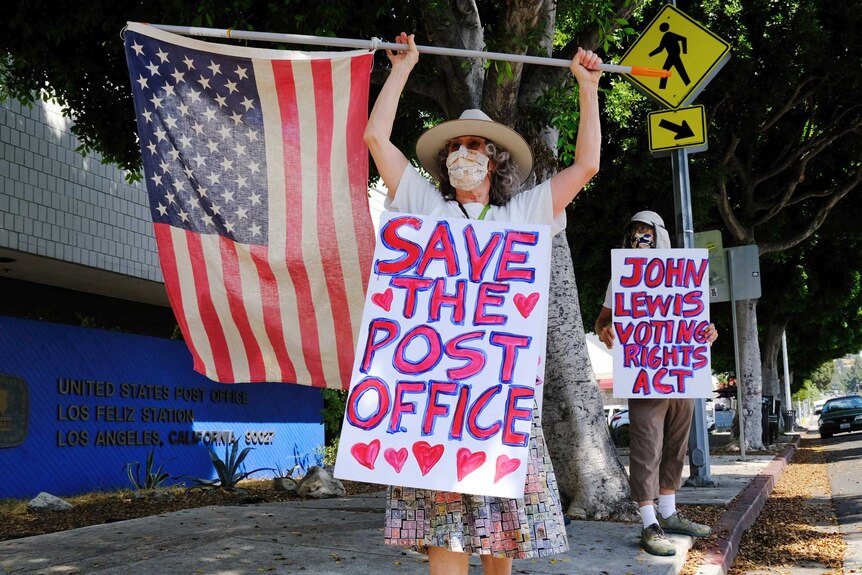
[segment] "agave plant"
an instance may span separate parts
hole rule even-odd
[[[126,463],[125,466],[129,479],[136,491],[153,490],[161,486],[170,476],[168,473],[162,472],[162,464],[154,471],[154,450],[151,449],[146,459],[143,478],[140,474],[141,470],[141,464],[137,461]]]
[[[259,471],[270,470],[270,468],[260,468],[249,471],[242,470],[242,463],[253,448],[247,447],[238,453],[238,442],[233,442],[225,446],[225,454],[223,459],[218,456],[214,449],[209,451],[210,458],[217,475],[216,479],[189,478],[194,484],[189,488],[213,488],[217,487],[229,491],[241,491],[236,487],[240,481]]]

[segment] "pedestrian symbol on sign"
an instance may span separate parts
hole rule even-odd
[[[659,26],[659,30],[664,33],[658,47],[648,54],[651,57],[655,56],[664,51],[668,52],[665,62],[661,68],[665,70],[675,70],[687,87],[691,83],[681,58],[681,54],[687,54],[687,38],[670,31],[670,25],[665,21]],[[660,79],[659,89],[666,89],[668,78],[664,77]]]
[[[730,57],[729,44],[671,5],[665,5],[625,53],[618,64],[625,66],[648,65],[658,67],[663,61],[662,69],[671,73],[670,77],[647,77],[628,75],[624,77],[641,91],[667,108],[678,109],[689,105]]]

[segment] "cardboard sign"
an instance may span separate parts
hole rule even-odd
[[[677,397],[700,398],[712,397],[710,349],[706,341],[706,331],[710,323],[708,288],[709,268],[708,249],[620,249],[612,251],[613,326],[616,338],[613,349],[614,398],[660,398]]]
[[[382,215],[334,474],[343,479],[494,496],[522,497],[537,373],[544,352],[550,260],[550,231],[548,226],[469,220],[448,220],[395,213]]]

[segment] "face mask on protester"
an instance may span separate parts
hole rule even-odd
[[[644,233],[635,233],[631,234],[630,239],[630,247],[634,249],[647,248],[652,248],[653,244],[653,234],[648,232]]]
[[[471,191],[478,187],[484,180],[488,173],[488,166],[489,158],[480,152],[461,146],[459,149],[449,154],[446,161],[450,183],[454,188],[466,191]]]
[[[655,240],[653,227],[642,223],[638,223],[631,228],[629,235],[629,241],[631,249],[652,248]]]

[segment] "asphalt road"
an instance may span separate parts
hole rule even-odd
[[[862,433],[858,432],[850,434],[841,434],[822,442],[827,451],[827,471],[840,531],[847,544],[844,562],[844,573],[862,573]]]

